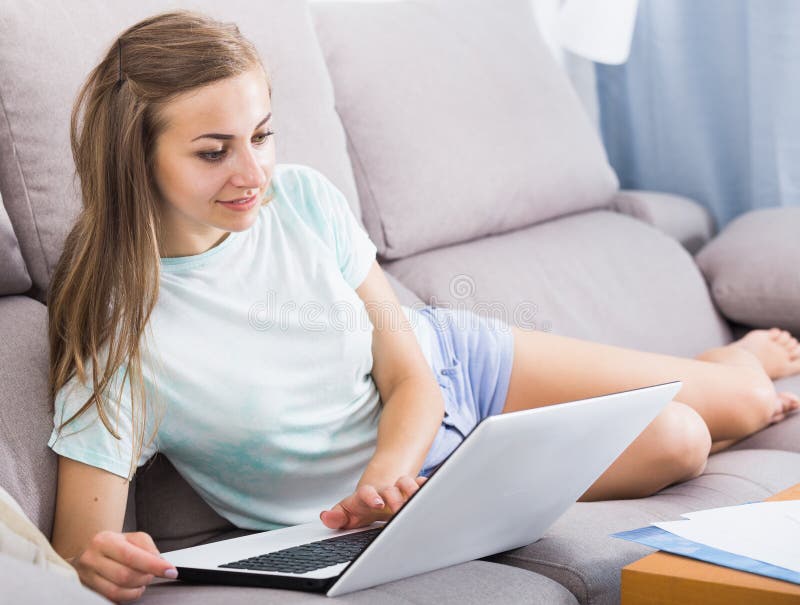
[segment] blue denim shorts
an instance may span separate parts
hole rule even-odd
[[[445,401],[445,416],[423,465],[420,475],[429,476],[453,451],[476,426],[482,420],[488,416],[501,413],[504,406],[510,379],[513,357],[513,334],[510,326],[500,319],[480,316],[468,310],[426,306],[418,310],[423,320],[430,321],[438,337],[438,347],[434,348],[431,363]]]

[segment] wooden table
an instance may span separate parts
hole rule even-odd
[[[621,605],[800,605],[800,585],[761,576],[659,551],[629,565],[622,569],[621,586]],[[800,484],[772,497],[767,500],[791,500],[800,499]]]

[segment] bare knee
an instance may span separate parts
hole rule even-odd
[[[694,409],[682,403],[672,401],[658,416],[589,489],[580,499],[586,501],[625,498],[639,498],[649,496],[672,484],[688,480],[700,475],[705,469],[711,445],[711,437],[706,423]]]
[[[662,413],[658,419],[661,436],[659,440],[662,448],[660,457],[663,463],[672,469],[671,475],[675,478],[673,482],[685,481],[700,475],[705,469],[712,442],[708,427],[700,415],[688,405],[674,401]]]

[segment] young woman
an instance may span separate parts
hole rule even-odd
[[[137,599],[154,576],[176,576],[146,533],[121,533],[129,480],[136,468],[159,450],[215,510],[240,527],[265,530],[319,518],[330,528],[358,527],[393,515],[479,420],[486,416],[680,379],[685,383],[678,396],[586,493],[584,499],[640,497],[702,473],[709,453],[781,419],[799,405],[795,395],[775,392],[771,379],[800,371],[800,346],[788,332],[756,330],[737,342],[688,359],[631,350],[511,327],[464,311],[402,308],[375,259],[375,248],[350,211],[342,194],[322,174],[301,165],[276,164],[270,80],[255,49],[234,26],[179,10],[154,16],[127,29],[89,76],[76,101],[70,125],[73,151],[84,204],[55,272],[48,302],[55,426],[49,445],[59,454],[59,478],[53,544],[76,567],[84,583],[112,600]]]

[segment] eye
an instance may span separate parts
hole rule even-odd
[[[253,138],[259,138],[260,140],[259,145],[266,143],[269,137],[275,134],[274,131],[266,131],[268,132],[258,134]]]
[[[206,152],[200,152],[196,155],[205,160],[211,162],[217,162],[223,159],[227,152],[227,150],[225,149]],[[267,143],[270,136],[275,135],[274,131],[266,131],[268,132],[256,134],[253,138],[257,145],[261,146]]]

